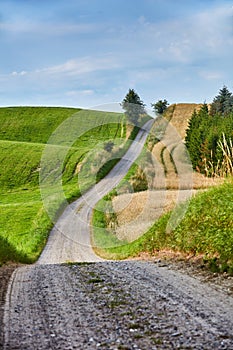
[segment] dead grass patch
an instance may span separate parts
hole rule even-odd
[[[176,204],[180,203],[190,197],[195,191],[185,190],[181,191],[177,190],[159,190],[155,191],[145,191],[137,193],[129,193],[118,196],[114,198],[112,204],[117,217],[117,221],[118,225],[115,229],[115,233],[118,239],[132,242],[146,232],[153,224],[157,220],[165,213],[173,209]]]
[[[186,131],[187,129],[188,123],[195,109],[197,112],[201,107],[204,104],[184,103],[179,103],[177,104],[176,104],[174,109],[174,105],[171,105],[168,109],[167,114],[166,112],[165,117],[169,116],[169,120],[179,133],[182,139],[184,139],[186,135]],[[169,110],[170,108],[172,112],[172,116],[171,114]]]

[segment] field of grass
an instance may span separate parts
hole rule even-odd
[[[103,230],[93,230],[93,241],[97,252],[107,258],[125,259],[131,256],[136,256],[142,252],[147,252],[153,255],[158,251],[166,249],[203,256],[203,261],[207,263],[212,270],[233,273],[233,180],[228,180],[227,182],[219,186],[214,187],[193,197],[190,202],[184,218],[175,230],[168,230],[167,227],[171,213],[167,213],[158,220],[148,232],[138,239],[131,243],[127,243],[119,241],[115,242],[116,238],[113,234],[109,233],[105,226],[103,210],[98,212],[97,207],[93,217],[93,224],[99,228],[102,224]],[[183,209],[181,204],[180,210]],[[105,247],[106,242],[108,243]]]
[[[80,109],[68,108],[40,107],[9,107],[5,108],[0,108],[0,120],[1,124],[0,135],[0,140],[20,141],[25,142],[42,143],[46,143],[52,133],[65,119],[78,112]]]
[[[1,212],[0,219],[0,264],[6,261],[32,262],[37,259],[47,239],[48,234],[52,226],[51,220],[48,216],[44,208],[41,196],[39,182],[42,176],[54,166],[54,161],[59,160],[62,153],[64,157],[61,171],[63,191],[68,202],[79,196],[80,192],[77,167],[85,161],[86,156],[91,151],[101,147],[108,140],[115,140],[121,137],[122,131],[121,120],[123,115],[107,112],[85,111],[68,108],[26,107],[13,107],[11,108],[0,108],[0,208]],[[94,183],[95,177],[90,180],[89,174],[88,161],[82,177],[82,190],[86,189]],[[44,152],[49,149],[49,161],[44,166],[43,174],[41,174],[41,159]],[[57,200],[55,204],[51,202],[51,212],[55,219],[58,210],[62,203]],[[107,165],[106,169],[102,169],[102,176],[109,170]],[[51,186],[51,191],[56,190],[56,186]],[[48,139],[51,146],[47,145]],[[124,136],[126,132],[124,127]]]

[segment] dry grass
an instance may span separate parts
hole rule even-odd
[[[196,189],[205,189],[213,186],[217,186],[224,183],[224,181],[225,181],[223,177],[214,178],[210,178],[205,176],[202,174],[195,172],[193,174],[193,188]]]
[[[202,104],[184,103],[180,103],[175,105],[171,105],[168,109],[165,115],[165,116],[171,123],[176,129],[179,133],[182,139],[186,138],[185,137],[189,119],[190,119],[195,109],[197,111],[201,108]],[[170,112],[170,111],[172,111],[172,117]]]
[[[152,148],[152,155],[156,164],[156,177],[154,178],[153,189],[158,189],[162,188],[171,189],[180,189],[178,188],[187,189],[204,189],[212,186],[221,184],[224,180],[220,177],[215,179],[206,177],[203,175],[192,171],[191,162],[186,161],[186,150],[183,141],[185,137],[189,119],[190,119],[195,109],[198,111],[201,108],[202,104],[182,104],[171,105],[166,112],[165,116],[170,122],[167,126],[162,139]],[[227,153],[227,146],[225,144],[221,146],[225,148],[225,154],[227,154],[229,160],[229,148]]]
[[[159,190],[155,191],[145,191],[137,193],[129,193],[118,196],[113,199],[113,208],[116,214],[118,226],[115,229],[115,233],[120,240],[126,240],[130,242],[136,239],[146,232],[159,217],[166,212],[173,209],[175,205],[186,200],[196,192],[192,190],[185,190],[181,191],[177,190]]]
[[[134,127],[133,125],[129,124],[127,124],[126,131],[126,140],[127,138],[128,140],[131,135],[133,131]]]
[[[207,178],[203,175],[198,173],[193,173],[193,186],[186,189],[180,189],[180,180],[178,176],[174,178],[170,177],[165,178],[166,182],[166,187],[162,186],[156,190],[122,194],[113,198],[113,208],[116,214],[117,221],[117,225],[114,229],[115,233],[120,240],[126,240],[130,242],[136,239],[146,232],[152,225],[155,221],[165,213],[171,210],[178,204],[188,199],[200,191],[202,191],[210,187],[219,185],[224,182],[224,178]],[[157,184],[164,184],[164,177],[157,180]]]
[[[208,162],[204,158],[206,176],[211,176],[215,178],[222,178],[233,175],[233,144],[231,138],[228,142],[225,135],[223,132],[222,138],[223,136],[222,140],[219,140],[218,143],[219,150],[222,152],[222,157],[223,155],[222,161],[219,160],[215,166],[214,162],[212,160]],[[212,157],[212,152],[211,154],[211,159]]]

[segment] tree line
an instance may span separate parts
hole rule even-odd
[[[209,107],[205,102],[202,106],[199,111],[195,111],[189,121],[188,127],[185,140],[194,169],[208,176],[221,176],[228,175],[233,173],[233,149],[232,145],[233,127],[233,96],[226,86],[224,86],[213,100],[213,101]]]

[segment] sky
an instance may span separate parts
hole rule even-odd
[[[88,108],[116,102],[121,102],[130,88],[135,89],[147,107],[161,99],[165,99],[170,103],[194,103],[211,102],[221,88],[225,85],[233,92],[233,0],[118,0],[0,0],[0,106],[32,105],[37,106],[64,106]]]

